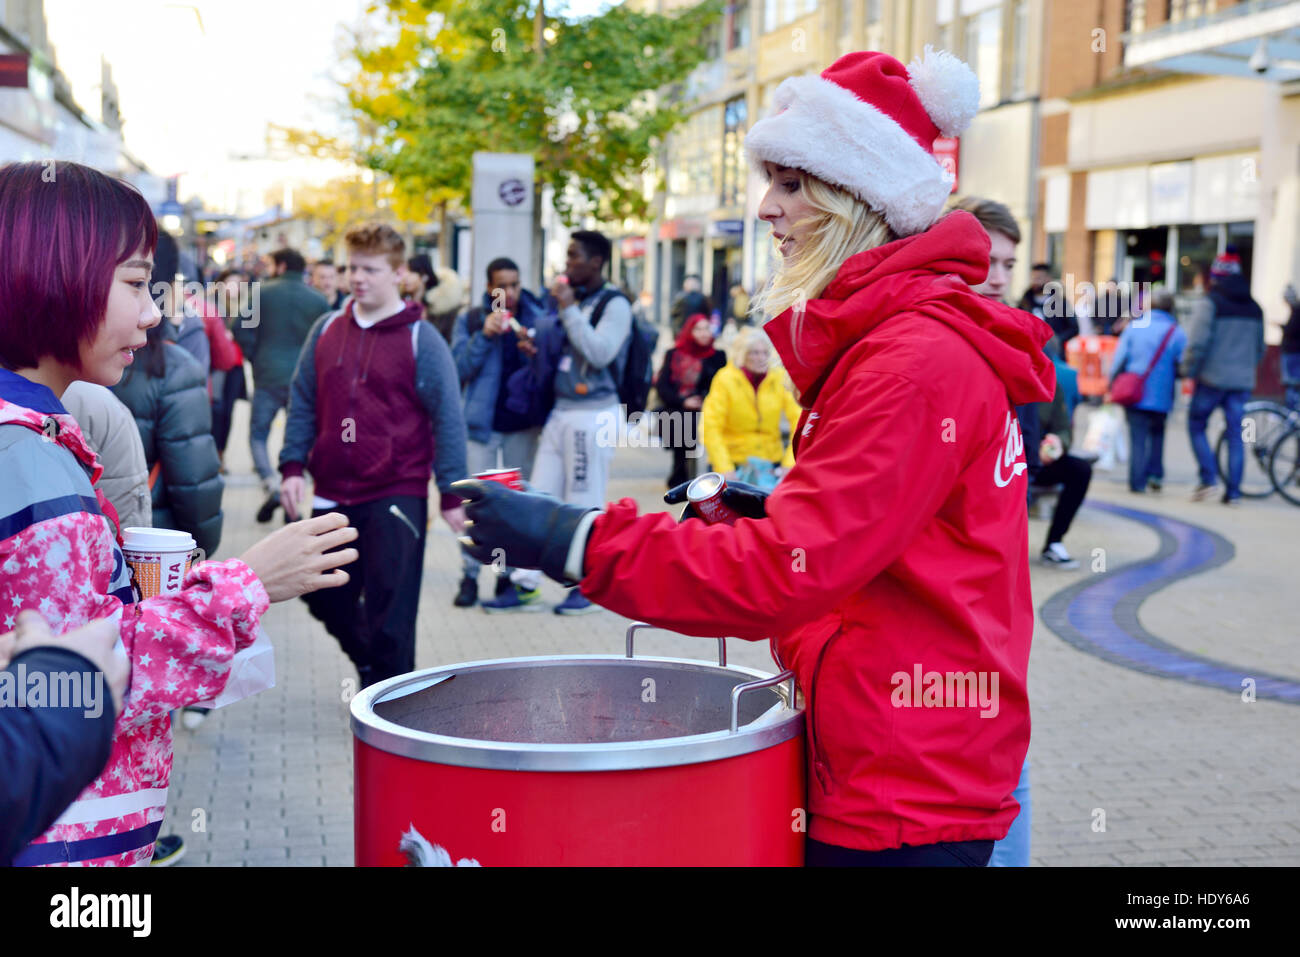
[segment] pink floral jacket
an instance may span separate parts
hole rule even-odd
[[[103,771],[49,829],[15,858],[15,864],[147,865],[164,812],[172,761],[170,710],[213,697],[226,685],[233,654],[253,643],[257,624],[269,603],[265,589],[249,567],[239,560],[203,562],[188,573],[181,593],[135,602],[128,569],[106,513],[106,503],[92,486],[102,471],[73,418],[54,401],[48,413],[0,399],[0,583],[0,631],[10,630],[19,611],[29,607],[42,613],[56,634],[98,618],[120,614],[120,635],[132,668],[124,708],[116,720],[111,755]]]

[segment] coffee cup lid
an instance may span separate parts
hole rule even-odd
[[[189,551],[195,549],[196,543],[189,533],[170,529],[143,527],[129,527],[123,530],[124,548],[137,550],[156,551]]]

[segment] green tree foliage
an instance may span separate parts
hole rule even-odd
[[[658,93],[680,84],[708,53],[703,39],[721,15],[721,0],[709,0],[672,16],[641,13],[619,5],[598,16],[573,20],[545,15],[541,51],[537,43],[536,0],[386,0],[372,9],[385,15],[388,28],[358,44],[354,52],[361,71],[349,90],[349,101],[374,131],[367,162],[392,176],[407,193],[468,198],[472,180],[472,154],[477,151],[529,153],[535,157],[538,183],[553,186],[557,211],[570,223],[589,210],[603,219],[642,217],[647,211],[642,179],[649,160],[668,132],[684,118],[683,105]]]

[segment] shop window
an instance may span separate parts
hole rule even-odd
[[[1027,70],[1030,53],[1029,22],[1029,7],[1028,0],[1017,0],[1013,12],[1014,41],[1011,86],[1011,95],[1016,98],[1023,97],[1027,91]]]
[[[748,167],[742,148],[743,139],[747,126],[747,103],[743,96],[726,102],[724,109],[723,158],[721,202],[723,207],[740,205],[743,201],[745,185],[748,173]]]
[[[996,7],[969,18],[966,22],[966,60],[980,82],[980,107],[995,105],[1000,99],[1001,41],[1001,9]]]
[[[1177,291],[1181,293],[1190,292],[1198,288],[1219,250],[1219,225],[1186,225],[1178,227],[1178,250]]]
[[[1048,233],[1046,237],[1046,259],[1053,275],[1060,275],[1063,267],[1065,233]]]
[[[1123,29],[1124,33],[1137,33],[1146,30],[1146,0],[1126,0],[1124,10]]]
[[[750,29],[751,9],[749,0],[742,0],[732,5],[732,21],[728,49],[741,49],[749,46],[750,40]]]

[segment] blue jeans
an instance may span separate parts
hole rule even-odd
[[[1240,486],[1244,468],[1244,445],[1242,433],[1242,422],[1244,407],[1250,396],[1249,390],[1221,390],[1198,383],[1191,400],[1188,416],[1188,427],[1192,448],[1198,463],[1201,485],[1217,485],[1218,471],[1215,456],[1206,436],[1206,427],[1209,417],[1222,404],[1225,417],[1229,451],[1229,471],[1225,500],[1241,498]]]
[[[1023,766],[1019,782],[1013,794],[1021,809],[1006,835],[1002,840],[995,842],[988,866],[993,867],[1029,867],[1030,863],[1032,809],[1030,787],[1030,766],[1027,760]]]
[[[255,468],[264,482],[274,476],[275,472],[271,465],[267,448],[267,441],[272,423],[277,413],[288,405],[290,390],[288,386],[278,387],[265,386],[257,384],[251,402],[250,425],[250,448]]]
[[[1300,411],[1300,353],[1283,353],[1281,359],[1282,381],[1285,387],[1285,400],[1288,407],[1296,411]]]
[[[1130,439],[1129,484],[1132,491],[1143,491],[1149,479],[1163,480],[1163,448],[1166,413],[1127,407],[1126,413]]]

